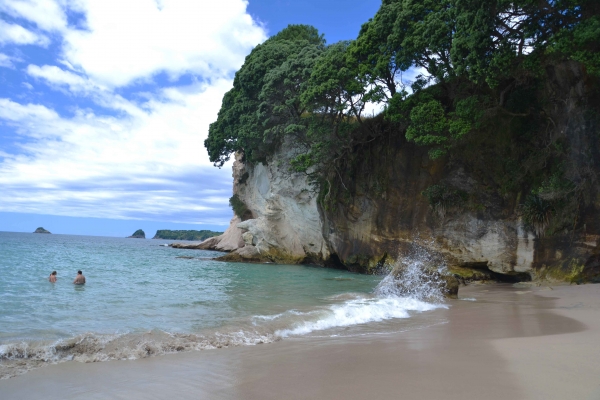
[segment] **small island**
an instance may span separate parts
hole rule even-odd
[[[137,229],[132,235],[126,238],[138,238],[145,239],[145,234],[143,230],[141,229]]]
[[[34,232],[34,233],[51,234],[51,232],[47,230],[42,227],[38,227]]]
[[[157,230],[156,234],[152,239],[178,240],[197,241],[203,241],[211,237],[218,236],[224,232],[217,232],[209,230]]]

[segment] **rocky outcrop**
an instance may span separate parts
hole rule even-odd
[[[138,238],[145,239],[145,232],[141,229],[137,229],[132,235],[127,237],[128,238]]]
[[[42,227],[38,227],[34,232],[35,233],[47,234],[51,234],[51,232],[47,230]]]
[[[442,256],[451,273],[463,282],[477,280],[501,280],[514,281],[542,279],[553,281],[592,281],[600,278],[599,258],[600,234],[577,234],[548,238],[538,238],[525,228],[515,212],[509,213],[492,203],[490,212],[464,209],[450,210],[441,218],[420,194],[434,182],[450,182],[456,187],[471,190],[472,181],[461,167],[450,168],[428,159],[425,150],[405,144],[388,168],[389,186],[384,194],[358,188],[348,202],[333,209],[323,211],[317,203],[316,196],[304,176],[291,174],[280,164],[246,166],[238,156],[234,165],[235,191],[251,213],[244,221],[235,216],[224,235],[209,239],[194,248],[230,251],[221,260],[254,262],[303,263],[307,262],[344,268],[355,272],[372,273],[383,265],[394,266],[405,250],[417,242],[430,251]],[[279,160],[288,158],[292,150],[287,143],[273,158]],[[240,184],[240,177],[246,174],[246,179]]]
[[[307,181],[306,174],[288,172],[288,160],[294,155],[294,145],[288,142],[283,144],[270,163],[247,166],[237,154],[233,168],[234,192],[245,204],[249,212],[245,215],[233,218],[227,233],[211,242],[205,241],[197,247],[232,251],[219,259],[226,261],[269,262],[286,263],[322,263],[330,258],[329,248],[323,235],[323,225],[316,198],[317,194]]]
[[[463,160],[458,157],[430,160],[426,149],[407,142],[402,132],[392,132],[360,149],[360,156],[348,163],[344,171],[345,183],[332,190],[329,201],[317,201],[318,194],[305,175],[290,172],[289,161],[295,154],[295,144],[288,140],[264,163],[249,165],[238,154],[233,167],[234,193],[245,206],[245,214],[232,220],[227,246],[222,245],[228,233],[203,243],[200,248],[226,249],[231,252],[220,259],[234,261],[269,261],[283,263],[317,263],[365,273],[380,271],[383,266],[390,268],[402,261],[403,255],[416,243],[442,258],[451,273],[462,281],[499,279],[508,281],[537,280],[580,282],[600,280],[600,197],[593,187],[588,193],[584,208],[575,209],[574,217],[564,229],[546,237],[527,229],[519,215],[519,205],[530,188],[522,188],[502,196],[490,169],[503,161],[492,149],[480,144],[475,153],[468,148],[455,150],[455,154],[464,154]],[[574,100],[586,97],[580,71],[569,64],[557,66],[548,92],[559,93],[555,108],[546,112],[569,152],[569,161],[574,169],[598,176],[600,153],[596,127],[583,118],[584,111]],[[434,185],[465,194],[454,202],[435,205],[423,194]],[[470,161],[479,158],[479,165]]]
[[[238,223],[241,222],[239,217],[234,216],[231,220],[228,229],[221,235],[207,239],[199,244],[191,244],[173,243],[171,247],[176,248],[187,249],[210,250],[229,252],[236,250],[244,246],[244,242],[242,238],[242,230],[237,227]]]

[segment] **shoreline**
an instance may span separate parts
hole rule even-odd
[[[404,399],[566,399],[600,399],[600,349],[597,345],[600,329],[600,285],[515,288],[509,285],[496,284],[461,287],[460,300],[448,301],[449,307],[415,315],[407,321],[419,319],[420,329],[411,329],[403,319],[389,322],[399,328],[393,333],[330,337],[313,336],[290,338],[271,344],[167,355],[131,361],[113,361],[85,364],[70,362],[49,366],[0,382],[0,390],[6,399],[152,398],[269,399],[330,399],[337,398],[352,399],[400,397]]]

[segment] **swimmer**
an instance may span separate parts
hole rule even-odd
[[[79,270],[75,279],[73,282],[73,284],[78,285],[82,285],[86,283],[85,277],[83,275],[81,270]]]
[[[57,272],[55,271],[53,271],[50,275],[48,279],[50,281],[48,282],[55,283],[57,280]]]

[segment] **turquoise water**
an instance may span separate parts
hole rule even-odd
[[[228,263],[210,260],[223,253],[162,247],[170,241],[0,232],[0,377],[17,374],[15,360],[28,360],[35,365],[68,360],[95,361],[138,358],[170,352],[269,342],[290,336],[363,324],[393,318],[406,318],[410,310],[422,311],[434,307],[408,299],[380,298],[372,294],[382,277],[360,275],[338,270],[307,266]],[[71,283],[80,268],[88,281],[83,287]],[[54,269],[58,274],[58,281],[53,284],[46,279]],[[18,368],[30,368],[29,364]]]

